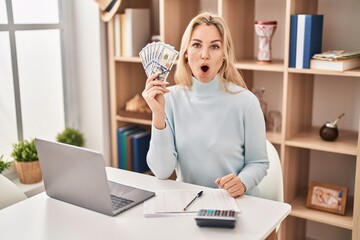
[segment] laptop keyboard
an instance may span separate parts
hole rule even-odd
[[[114,209],[115,210],[119,209],[134,202],[133,200],[128,199],[113,195],[111,195],[112,203],[112,205]]]

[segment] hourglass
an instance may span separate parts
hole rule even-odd
[[[258,54],[257,59],[259,64],[260,63],[267,63],[271,62],[271,41],[272,37],[275,32],[277,25],[277,21],[255,21],[255,31],[259,39]]]

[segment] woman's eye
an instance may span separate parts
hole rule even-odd
[[[202,46],[198,43],[193,43],[192,46],[196,48],[200,48]]]
[[[211,48],[212,49],[216,50],[220,48],[220,46],[218,45],[212,45]]]

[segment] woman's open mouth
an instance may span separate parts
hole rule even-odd
[[[201,65],[201,70],[205,73],[209,70],[209,66],[205,65],[203,65],[202,67]]]

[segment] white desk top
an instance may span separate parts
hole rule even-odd
[[[240,211],[237,217],[235,229],[207,228],[201,228],[197,226],[193,217],[187,216],[177,217],[147,218],[143,217],[143,206],[139,205],[116,216],[112,217],[95,212],[62,202],[48,197],[44,192],[0,211],[0,239],[16,239],[44,240],[83,239],[92,240],[105,239],[109,240],[114,239],[182,239],[234,239],[234,235],[238,239],[249,240],[265,239],[272,231],[290,212],[291,208],[288,204],[247,196],[243,196],[237,199]],[[160,180],[154,177],[142,174],[111,168],[107,168],[107,173],[110,180],[152,191],[172,189],[193,189],[200,188],[199,186],[168,180]]]

